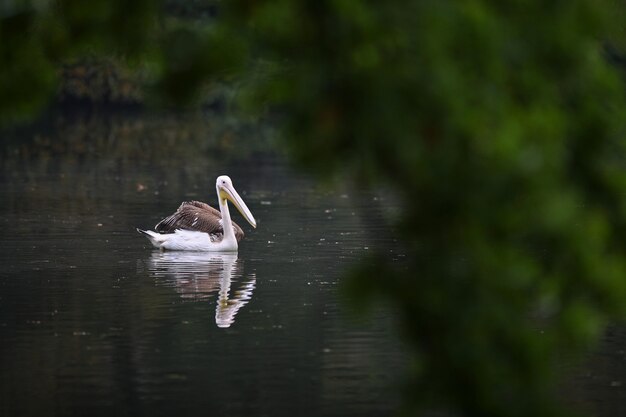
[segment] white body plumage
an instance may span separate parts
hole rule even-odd
[[[188,230],[177,230],[173,233],[162,234],[151,231],[145,231],[137,229],[140,233],[144,233],[149,239],[153,246],[159,249],[177,251],[202,251],[225,252],[236,252],[238,249],[238,244],[234,236],[230,237],[226,236],[219,241],[215,241],[208,233]]]

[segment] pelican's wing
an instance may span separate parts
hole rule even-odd
[[[217,210],[205,203],[197,201],[190,201],[182,203],[175,213],[163,219],[155,226],[155,230],[160,233],[171,233],[178,229],[198,231],[209,233],[210,235],[223,236],[223,228],[221,222],[221,213]],[[242,229],[234,222],[232,222],[234,231],[237,241],[240,241],[244,234]]]

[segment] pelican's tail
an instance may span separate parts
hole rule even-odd
[[[138,228],[136,230],[147,237],[153,245],[154,247],[158,248],[162,248],[162,245],[166,239],[165,240],[165,235],[164,235],[151,231],[142,230]]]

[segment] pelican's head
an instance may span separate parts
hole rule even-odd
[[[247,221],[256,229],[256,221],[250,211],[233,186],[232,181],[229,176],[223,175],[217,178],[216,183],[216,188],[219,198],[222,199],[231,201]]]

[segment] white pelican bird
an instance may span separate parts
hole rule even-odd
[[[241,228],[231,220],[227,200],[231,201],[249,223],[256,228],[256,222],[250,211],[233,186],[231,179],[224,175],[218,177],[216,181],[216,188],[219,204],[219,211],[205,203],[195,201],[183,202],[175,213],[160,221],[155,227],[156,232],[136,229],[141,233],[146,235],[155,247],[164,250],[231,252],[237,251],[239,241],[243,238],[244,234]]]

